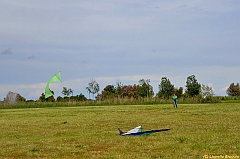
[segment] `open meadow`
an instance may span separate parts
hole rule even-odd
[[[95,106],[63,107],[35,108],[0,109],[0,123],[1,127],[0,144],[1,145],[0,158],[6,159],[15,158],[23,159],[28,158],[59,158],[72,159],[76,158],[85,159],[91,159],[95,158],[104,159],[136,159],[167,158],[178,159],[190,158],[231,157],[240,158],[240,103],[218,103],[216,104],[180,104],[178,109],[174,109],[172,104],[146,105]],[[159,129],[170,128],[170,131],[157,133],[147,136],[138,136],[128,137],[119,135],[118,128],[127,131],[142,124],[143,130]]]

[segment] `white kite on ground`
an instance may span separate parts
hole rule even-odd
[[[157,132],[161,132],[170,130],[171,129],[166,129],[154,130],[146,131],[142,131],[142,126],[139,126],[125,133],[119,128],[118,128],[120,135],[125,136],[136,136],[149,135]]]

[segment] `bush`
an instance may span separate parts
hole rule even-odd
[[[209,96],[206,97],[201,100],[201,103],[219,103],[221,101],[219,97]]]

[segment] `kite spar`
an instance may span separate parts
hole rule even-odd
[[[61,81],[60,72],[59,72],[57,73],[53,76],[51,78],[48,82],[45,89],[45,99],[51,96],[53,96],[53,94],[49,88],[50,83],[55,82],[63,82]]]

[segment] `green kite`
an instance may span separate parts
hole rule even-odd
[[[48,82],[45,89],[45,99],[51,96],[53,96],[53,94],[49,88],[50,83],[55,82],[63,82],[61,81],[60,72],[59,72],[55,74]]]

